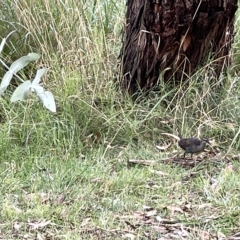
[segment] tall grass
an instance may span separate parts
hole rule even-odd
[[[127,128],[126,135],[132,132],[132,136],[138,136],[141,131],[152,132],[152,126],[156,126],[157,134],[162,131],[175,132],[180,131],[187,135],[209,135],[213,133],[216,138],[226,135],[233,137],[237,129],[239,112],[237,94],[239,89],[238,82],[234,72],[223,77],[217,82],[206,74],[204,68],[199,70],[189,81],[173,89],[171,85],[167,86],[161,86],[162,91],[150,97],[149,101],[139,105],[129,102],[122,103],[121,94],[117,93],[114,84],[118,71],[116,62],[121,45],[121,37],[120,33],[124,23],[124,3],[116,3],[112,1],[95,1],[91,4],[86,1],[66,1],[40,1],[36,3],[29,1],[5,1],[2,14],[3,35],[12,29],[17,31],[11,39],[5,55],[6,58],[13,58],[31,51],[40,53],[42,57],[41,63],[51,68],[45,83],[53,88],[60,104],[64,104],[60,111],[63,115],[67,106],[78,113],[75,115],[80,117],[82,124],[86,124],[86,128],[91,129],[91,117],[97,123],[92,125],[98,125],[98,120],[107,126],[99,125],[100,131],[103,126],[105,133],[113,132],[109,135],[118,135],[122,128]],[[106,108],[91,104],[97,99],[103,99],[108,102]],[[231,124],[235,130],[230,134],[225,127],[225,124]],[[83,118],[84,111],[87,115],[88,123]],[[113,102],[117,100],[119,106],[114,106]],[[120,130],[114,128],[115,124],[120,126]],[[171,119],[165,124],[160,124],[167,119]],[[132,120],[137,122],[133,124]]]

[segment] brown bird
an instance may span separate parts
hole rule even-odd
[[[207,138],[203,138],[200,140],[197,138],[183,138],[180,136],[179,135],[180,139],[178,143],[181,148],[186,151],[185,152],[183,158],[185,158],[185,156],[187,153],[191,153],[191,158],[194,153],[198,153],[204,151],[205,148],[207,143],[211,145],[208,139]]]

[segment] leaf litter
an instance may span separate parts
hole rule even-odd
[[[169,210],[169,218],[163,218],[160,216],[161,210],[154,209],[148,206],[144,206],[142,212],[141,210],[133,212],[133,214],[124,216],[118,216],[119,220],[125,222],[129,229],[130,233],[124,235],[126,238],[135,239],[134,237],[138,235],[138,230],[145,226],[149,227],[145,230],[145,235],[151,237],[157,235],[162,237],[157,239],[191,239],[192,236],[200,236],[202,240],[208,239],[214,239],[212,235],[206,231],[202,230],[196,226],[190,227],[193,224],[180,220],[182,219],[173,218],[180,214],[183,215],[187,212],[185,211],[190,211],[189,206],[185,207],[176,206],[172,205],[169,205],[161,208]],[[135,233],[134,235],[133,230]]]
[[[232,237],[228,238],[220,231],[213,232],[206,230],[206,226],[208,226],[210,222],[218,222],[217,220],[226,218],[223,213],[222,215],[221,209],[216,209],[216,206],[209,202],[205,202],[201,201],[197,201],[198,204],[191,202],[181,206],[175,205],[171,205],[165,206],[169,213],[167,218],[160,215],[158,210],[148,207],[144,209],[146,211],[137,211],[133,212],[132,216],[123,216],[119,219],[125,219],[125,222],[131,231],[135,231],[137,236],[139,229],[146,225],[153,230],[154,230],[157,235],[161,234],[161,239],[183,239],[220,240],[240,239],[240,234]],[[206,156],[202,157],[197,156],[193,159],[178,159],[174,158],[170,159],[169,158],[164,160],[165,163],[176,163],[184,168],[190,169],[194,166],[194,172],[187,173],[187,176],[183,176],[181,181],[178,181],[166,188],[171,189],[178,185],[180,186],[185,183],[192,181],[193,178],[200,178],[204,180],[208,180],[211,188],[217,187],[215,186],[219,184],[219,177],[225,179],[232,175],[233,172],[237,172],[230,161],[223,162],[221,159],[223,156],[209,151],[208,153],[211,158],[210,159]],[[148,160],[132,159],[128,162],[149,166],[154,166],[160,161],[156,160]],[[161,177],[161,179],[170,175],[162,171],[149,169],[149,171]],[[195,201],[199,198],[199,194],[195,193],[196,196],[189,197]],[[144,234],[147,236],[152,236],[153,232],[149,230]]]

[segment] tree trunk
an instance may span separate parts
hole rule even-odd
[[[157,82],[161,73],[165,82],[173,78],[177,80],[185,79],[192,74],[197,67],[204,63],[205,58],[211,53],[210,57],[213,61],[211,67],[218,77],[227,58],[233,38],[234,24],[234,16],[237,9],[237,0],[133,0],[127,0],[127,7],[125,37],[120,55],[122,64],[123,82],[124,87],[131,95],[138,90],[147,90],[152,88]]]

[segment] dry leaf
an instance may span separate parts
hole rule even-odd
[[[50,224],[51,222],[51,220],[46,221],[44,220],[39,222],[33,223],[27,223],[31,226],[31,230],[35,230],[41,228],[42,228]]]
[[[153,225],[154,223],[154,219],[150,218],[145,220],[144,218],[144,224],[149,224]]]
[[[152,170],[149,171],[160,176],[169,176],[169,174],[162,171]]]
[[[240,158],[240,154],[234,154],[236,155],[231,155],[231,158],[234,160],[239,160]]]
[[[133,224],[128,221],[125,221],[125,223],[129,226],[130,226],[131,229],[135,230],[137,227]]]
[[[13,208],[17,213],[21,213],[23,211],[21,209],[15,206],[12,206],[12,210]]]
[[[62,194],[60,194],[56,200],[55,203],[58,205],[62,204],[65,199],[65,196]]]
[[[182,37],[181,41],[182,43],[182,48],[184,52],[186,51],[189,46],[191,42],[191,36],[189,35]]]
[[[45,204],[49,202],[50,199],[47,193],[43,193],[44,192],[40,193],[30,193],[25,195],[24,198],[25,200],[30,201],[35,201],[39,199],[41,200],[41,203],[45,203]]]
[[[142,219],[144,215],[144,212],[139,211],[135,211],[133,214],[135,218],[140,219]]]
[[[200,209],[210,207],[212,207],[212,204],[210,203],[204,203],[206,204],[197,205],[193,205],[193,207],[198,207]]]
[[[15,222],[13,226],[13,227],[17,232],[20,228],[22,226],[17,222]]]
[[[218,240],[222,240],[226,239],[226,235],[221,232],[217,232],[217,234]]]
[[[24,199],[29,201],[29,200],[33,201],[32,200],[36,199],[37,195],[38,194],[32,193],[28,193],[30,194],[26,194],[24,197]]]
[[[161,216],[156,216],[156,220],[161,223],[164,224],[175,224],[179,222],[176,220],[166,219],[159,217]]]
[[[118,215],[116,216],[120,219],[132,219],[137,218],[135,216],[131,215],[124,215],[122,216]]]
[[[179,141],[181,139],[179,137],[173,134],[167,133],[161,133],[161,135],[164,135],[172,137],[177,140]]]
[[[44,240],[45,239],[38,231],[37,235],[37,239],[40,240]]]
[[[143,205],[143,209],[146,210],[153,210],[153,208],[149,206],[145,205]]]
[[[135,235],[130,233],[126,233],[128,234],[124,234],[123,237],[124,238],[128,238],[132,240],[136,239],[135,238]]]
[[[228,239],[230,240],[240,240],[240,232],[239,232],[235,234]]]
[[[152,228],[154,229],[159,233],[164,234],[168,232],[167,228],[163,225],[159,226],[159,224],[157,225],[153,225]]]
[[[153,216],[157,214],[157,210],[150,210],[152,211],[148,211],[146,214],[147,217],[149,217]]]
[[[183,210],[178,206],[170,205],[165,208],[167,209],[172,213],[170,214],[175,214],[173,213],[178,212],[183,213]]]
[[[50,199],[47,193],[40,193],[41,202],[42,204],[46,204],[49,203]]]
[[[91,182],[100,182],[102,179],[99,177],[92,179]]]
[[[173,188],[179,185],[182,185],[182,183],[183,182],[179,181],[174,183],[170,186],[165,188],[169,189]]]
[[[83,220],[80,226],[83,227],[87,225],[91,219],[92,218],[87,218]]]
[[[163,146],[161,146],[157,145],[156,148],[161,151],[163,151],[167,149],[171,146],[171,142],[170,144]]]
[[[157,189],[162,188],[160,186],[152,183],[150,183],[144,187],[147,189]]]
[[[219,181],[217,179],[213,178],[210,179],[211,188],[214,189],[219,185]]]
[[[211,234],[205,231],[201,231],[199,234],[200,238],[200,240],[214,240],[214,238],[212,238]]]
[[[146,165],[148,166],[156,164],[156,160],[141,160],[133,159],[129,159],[129,162],[132,163]]]
[[[234,164],[231,163],[227,164],[227,165],[224,170],[225,173],[228,174],[234,171],[233,169],[233,165]]]

